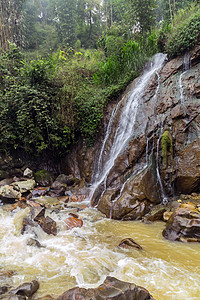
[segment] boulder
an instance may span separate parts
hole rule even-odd
[[[64,203],[65,204],[69,202],[69,196],[65,195],[66,196],[60,196],[59,195],[58,200],[60,203]]]
[[[40,205],[39,206],[33,207],[30,212],[31,216],[31,219],[34,221],[39,221],[40,219],[40,218],[44,217],[45,213],[45,208]]]
[[[169,220],[173,213],[172,211],[165,211],[163,215],[163,220],[166,222]]]
[[[57,225],[55,221],[51,218],[48,216],[46,217],[42,217],[37,221],[40,226],[41,226],[44,231],[45,232],[50,235],[51,234],[55,236],[57,235]]]
[[[41,170],[37,171],[34,175],[35,181],[41,186],[49,186],[53,183],[53,179],[54,177],[51,172],[50,172],[46,170]]]
[[[117,279],[113,277],[108,276],[104,282],[104,283],[95,289],[74,288],[64,293],[56,299],[59,300],[71,300],[75,299],[86,300],[104,300],[102,299],[109,300],[153,300],[153,298],[150,294],[145,288],[138,286],[133,283],[124,282]]]
[[[31,179],[32,177],[33,179],[33,171],[31,169],[27,168],[24,170],[23,176]]]
[[[72,175],[70,175],[60,174],[56,179],[56,181],[60,182],[60,183],[68,185],[66,186],[71,186],[79,183],[80,181],[80,180],[76,178]]]
[[[169,219],[166,224],[166,228],[163,231],[163,236],[167,239],[172,240],[170,241],[192,242],[200,242],[200,209],[192,203],[187,203],[181,204],[173,213]]]
[[[22,194],[27,192],[33,190],[36,184],[35,180],[31,179],[28,180],[15,182],[11,184],[15,190],[19,191],[21,194],[22,192]]]
[[[112,209],[112,218],[115,219],[120,219],[125,221],[132,220],[141,220],[143,216],[149,212],[149,203],[146,201],[139,201],[131,198],[131,196],[127,194],[128,197],[127,198],[124,194],[121,198],[120,197],[114,205]]]
[[[151,222],[163,220],[163,216],[166,211],[166,208],[160,208],[158,209],[154,209],[149,213],[151,214],[146,215],[145,218],[146,221],[150,221]]]
[[[4,180],[4,179],[8,178],[9,174],[7,171],[1,170],[0,171],[0,180]]]
[[[23,296],[30,297],[39,289],[39,282],[36,280],[31,281],[33,282],[28,283],[24,283],[15,289],[11,290],[10,293],[10,294],[19,295]]]
[[[0,199],[6,200],[7,198],[7,200],[11,199],[11,200],[20,198],[21,196],[21,195],[20,191],[15,190],[13,186],[5,185],[0,187]]]
[[[23,218],[21,233],[22,234],[30,227],[35,227],[39,225],[29,217],[31,216],[27,216]]]
[[[39,187],[34,189],[33,189],[32,193],[32,197],[40,197],[45,195],[49,190],[49,188],[47,187]]]
[[[47,234],[51,234],[55,236],[57,233],[57,225],[55,221],[51,218],[47,216],[46,218],[45,215],[45,208],[41,206],[36,206],[31,209],[29,216],[24,217],[23,221],[22,230],[22,234],[27,228],[27,226],[35,227],[39,224],[40,226]]]
[[[86,195],[79,194],[75,194],[71,197],[70,202],[81,202],[87,199],[88,196]]]
[[[65,195],[65,192],[67,188],[67,185],[56,180],[56,182],[55,180],[51,186],[50,191],[49,190],[48,195],[52,197],[63,196]]]
[[[0,181],[0,188],[1,186],[10,185],[14,180],[12,178],[7,178]]]
[[[138,220],[142,218],[145,214],[149,212],[150,201],[155,204],[160,202],[159,194],[157,187],[157,178],[152,165],[150,167],[146,168],[134,175],[129,178],[125,184],[122,192],[118,189],[107,189],[102,195],[98,205],[98,209],[108,217],[112,217],[113,219],[132,220]]]

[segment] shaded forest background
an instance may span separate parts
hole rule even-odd
[[[106,104],[121,93],[128,83],[140,74],[145,64],[153,54],[160,51],[168,53],[169,57],[177,56],[189,50],[199,41],[200,23],[200,1],[176,0],[95,0],[1,0],[0,11],[0,151],[11,153],[22,150],[37,156],[44,152],[56,156],[63,156],[81,137],[87,145],[91,145],[96,137]]]

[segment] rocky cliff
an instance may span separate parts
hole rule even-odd
[[[178,57],[165,63],[161,70],[155,73],[147,83],[138,107],[132,135],[123,150],[118,156],[106,177],[106,182],[98,185],[92,197],[92,204],[109,217],[126,220],[134,220],[139,219],[148,212],[150,206],[172,198],[181,193],[185,194],[200,191],[200,65],[200,44],[194,49],[182,57]],[[83,148],[79,145],[67,158],[64,164],[68,166],[68,171],[78,177],[85,178],[86,182],[90,183],[95,174],[103,140],[103,136],[107,134],[108,121],[120,99],[115,103],[111,103],[106,111],[104,120],[102,124],[102,130],[94,147],[89,149]],[[113,126],[103,151],[102,160],[106,160],[107,154],[112,146],[114,133],[117,129],[117,116],[121,111],[120,107],[117,112]],[[137,78],[129,86],[122,96],[123,104],[140,79]]]

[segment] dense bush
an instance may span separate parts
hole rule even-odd
[[[0,97],[0,150],[12,151],[15,149],[22,149],[35,155],[47,150],[60,156],[68,151],[70,146],[80,135],[84,138],[91,142],[94,137],[98,125],[103,113],[103,109],[104,97],[99,86],[95,89],[92,77],[97,67],[102,55],[96,51],[90,51],[76,52],[66,49],[66,51],[59,51],[53,55],[45,59],[40,58],[29,62],[21,60],[21,54],[16,55],[16,59],[5,53],[0,57],[1,61],[0,78],[1,84]],[[20,56],[20,66],[18,58]]]
[[[180,55],[189,50],[197,43],[200,36],[200,6],[198,5],[192,5],[191,7],[183,10],[180,10],[175,18],[172,26],[170,31],[167,35],[167,38],[165,48],[170,57],[174,57],[175,56]]]
[[[98,131],[98,127],[103,116],[103,111],[109,99],[118,96],[120,92],[128,83],[132,79],[141,71],[144,64],[152,52],[152,43],[154,43],[154,38],[150,37],[145,41],[139,43],[130,40],[124,43],[121,38],[115,39],[110,35],[106,39],[107,47],[107,51],[116,45],[111,45],[115,42],[121,46],[113,56],[110,51],[109,58],[106,53],[101,50],[83,50],[81,49],[77,52],[70,48],[64,48],[49,56],[45,59],[41,57],[35,60],[28,61],[24,61],[22,55],[14,45],[8,54],[3,54],[0,58],[2,63],[0,70],[1,89],[0,110],[0,150],[4,150],[11,151],[15,149],[24,149],[25,151],[36,155],[48,150],[57,155],[61,155],[65,153],[69,150],[71,144],[75,142],[80,136],[87,141],[89,145],[93,142]]]
[[[99,64],[99,70],[95,73],[94,77],[94,81],[98,84],[105,86],[107,86],[118,83],[120,86],[121,82],[127,83],[131,80],[137,75],[141,72],[144,65],[152,55],[156,53],[158,49],[157,44],[158,36],[155,30],[151,35],[144,39],[140,38],[138,41],[130,40],[126,41],[121,47],[118,55],[112,55],[107,57],[105,61]],[[112,46],[117,48],[117,44]]]
[[[181,10],[174,19],[173,25],[165,24],[160,28],[152,31],[148,37],[137,36],[137,40],[125,40],[115,26],[98,41],[102,49],[95,50],[86,50],[80,49],[76,51],[70,48],[64,47],[46,58],[40,58],[30,61],[25,61],[21,52],[12,44],[8,53],[2,53],[0,59],[0,150],[12,151],[16,149],[23,149],[28,152],[37,155],[45,151],[53,153],[57,156],[65,154],[69,150],[71,145],[81,137],[87,141],[89,145],[94,141],[103,115],[104,109],[108,101],[114,97],[116,98],[132,79],[139,75],[148,59],[158,51],[158,45],[167,51],[171,57],[182,53],[194,46],[198,39],[200,30],[200,8],[193,6],[189,9]]]
[[[1,148],[10,150],[18,148],[22,148],[31,153],[39,153],[45,149],[56,149],[58,150],[66,147],[69,142],[69,140],[62,131],[59,123],[56,119],[56,115],[54,101],[47,93],[39,91],[28,85],[19,86],[13,85],[10,89],[1,99],[0,105],[1,107],[0,115],[1,129],[0,140]]]

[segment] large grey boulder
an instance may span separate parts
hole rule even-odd
[[[15,190],[19,191],[21,193],[25,193],[29,191],[32,191],[34,188],[36,184],[35,180],[31,179],[28,180],[20,181],[15,182],[11,184]]]
[[[3,185],[5,186],[1,186],[0,189],[0,198],[3,199],[17,199],[21,197],[21,192],[14,189],[14,187],[9,185]]]

